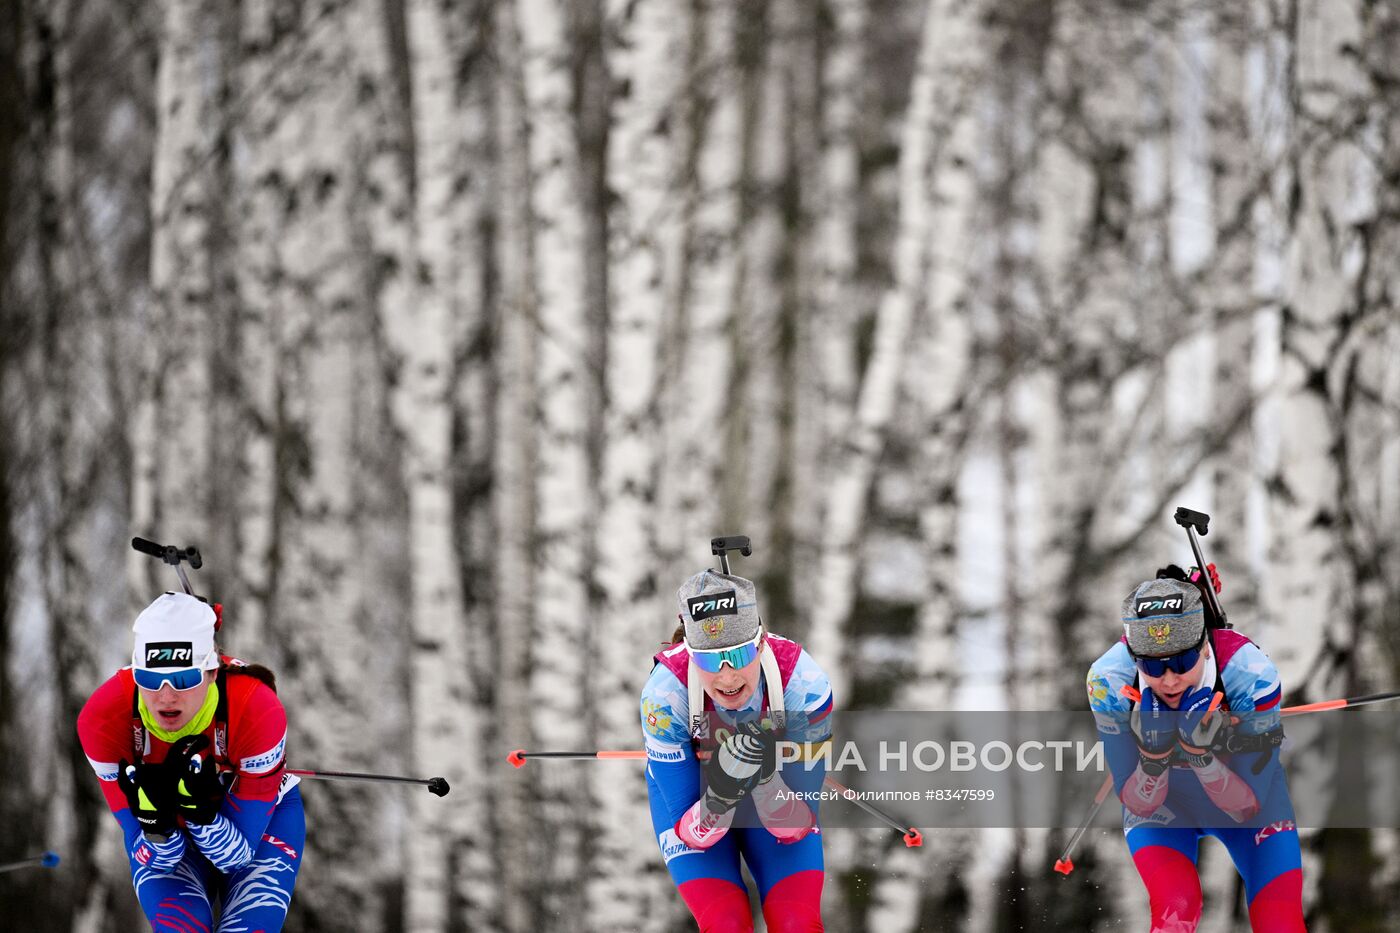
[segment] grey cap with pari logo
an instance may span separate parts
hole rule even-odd
[[[1169,578],[1159,578],[1141,583],[1127,596],[1122,605],[1122,620],[1129,648],[1136,655],[1144,657],[1168,657],[1195,647],[1202,641],[1205,631],[1205,614],[1200,589],[1192,583]]]
[[[683,622],[687,647],[697,650],[708,650],[732,647],[753,640],[759,633],[760,627],[755,584],[747,579],[707,569],[687,579],[677,592],[681,618]]]

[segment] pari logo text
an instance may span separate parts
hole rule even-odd
[[[1135,602],[1135,612],[1139,617],[1181,613],[1184,604],[1182,597],[1178,596],[1166,597],[1140,598]]]
[[[687,599],[687,610],[693,620],[697,622],[717,616],[728,615],[737,615],[737,600],[735,591],[731,590],[726,592],[707,594]]]
[[[146,646],[144,667],[152,669],[161,668],[186,668],[194,665],[193,657],[192,642],[150,642]]]

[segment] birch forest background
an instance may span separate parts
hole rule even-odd
[[[57,848],[63,867],[0,876],[0,928],[101,932],[140,926],[116,830],[73,732],[77,711],[98,683],[127,660],[133,614],[175,578],[127,547],[133,533],[202,548],[197,586],[226,604],[225,648],[276,668],[291,722],[292,766],[449,775],[454,794],[317,782],[304,788],[310,834],[290,931],[690,930],[657,852],[636,764],[560,762],[510,769],[510,748],[638,748],[637,699],[685,576],[709,564],[710,535],[748,533],[757,551],[735,569],[755,578],[771,628],[805,642],[847,709],[1084,709],[1083,671],[1113,639],[1121,596],[1165,562],[1190,560],[1170,512],[1180,503],[1213,513],[1207,552],[1221,566],[1230,618],[1277,660],[1291,704],[1396,688],[1400,672],[1400,6],[1373,0],[0,0],[0,862]],[[1071,878],[1050,871],[1065,832],[932,830],[920,851],[883,829],[827,833],[826,927],[836,931],[1145,930],[1147,899],[1117,831],[1093,831]],[[1400,839],[1394,831],[1305,832],[1306,906],[1313,931],[1400,931]],[[1246,929],[1240,891],[1223,848],[1204,846],[1205,931]]]

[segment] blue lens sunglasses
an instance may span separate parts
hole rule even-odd
[[[183,692],[199,686],[203,682],[204,670],[196,668],[190,668],[174,671],[156,671],[133,668],[133,677],[138,686],[151,691],[159,691],[164,683],[169,683],[174,690]]]
[[[711,674],[718,674],[726,663],[737,670],[753,662],[759,655],[759,644],[763,634],[761,630],[751,641],[732,647],[721,649],[690,649],[690,657],[699,669]]]
[[[1168,670],[1180,675],[1185,675],[1195,667],[1201,657],[1206,641],[1204,637],[1198,645],[1177,654],[1166,657],[1146,657],[1133,655],[1138,670],[1147,676],[1156,677],[1164,676]]]

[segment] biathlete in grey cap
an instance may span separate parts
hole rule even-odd
[[[1089,700],[1123,809],[1123,823],[1129,851],[1149,893],[1153,933],[1196,931],[1202,911],[1202,893],[1196,866],[1198,847],[1203,836],[1214,836],[1226,846],[1243,879],[1252,930],[1286,933],[1304,932],[1300,849],[1291,801],[1279,758],[1281,683],[1275,665],[1256,644],[1234,631],[1219,627],[1204,587],[1221,588],[1213,565],[1208,566],[1210,583],[1196,570],[1189,575],[1173,566],[1133,588],[1122,604],[1122,638],[1092,665],[1087,681]]]
[[[655,655],[655,666],[642,694],[640,712],[647,757],[646,773],[652,820],[665,864],[701,931],[752,931],[748,892],[740,872],[741,856],[756,881],[769,931],[821,931],[820,898],[824,875],[817,799],[826,771],[819,752],[830,736],[831,688],[826,674],[798,643],[766,631],[752,581],[708,569],[689,578],[677,592],[679,617],[675,643]],[[777,755],[779,738],[783,739],[793,754]]]

